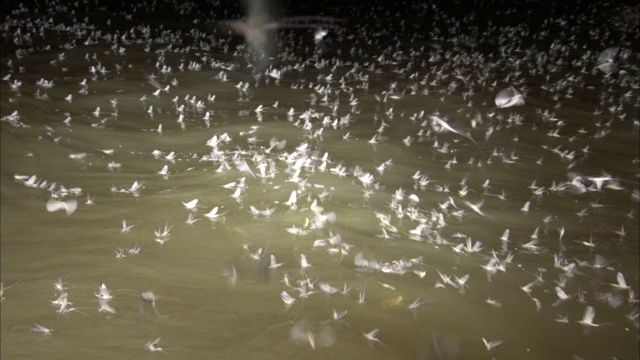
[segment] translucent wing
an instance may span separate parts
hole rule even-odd
[[[618,272],[617,275],[617,280],[619,287],[624,288],[628,288],[628,286],[625,279],[623,274],[620,272]]]
[[[598,57],[596,63],[596,67],[600,70],[606,74],[613,73],[617,71],[618,69],[617,65],[615,61],[615,58],[619,50],[619,47],[610,47],[601,52]]]
[[[587,306],[587,307],[585,310],[581,323],[586,324],[593,324],[593,321],[595,317],[595,309],[591,306]]]
[[[565,300],[569,299],[569,296],[565,293],[563,289],[559,287],[555,287],[555,290],[557,295],[559,299],[564,301]]]
[[[497,107],[502,108],[506,108],[516,106],[520,106],[525,104],[524,96],[519,90],[512,86],[509,87],[502,90],[496,95],[495,99],[495,103]]]
[[[54,212],[60,210],[65,210],[67,215],[73,214],[77,208],[77,201],[73,199],[72,200],[62,201],[54,198],[50,198],[46,204],[46,208],[48,212]]]
[[[194,199],[190,201],[185,203],[184,201],[183,204],[187,209],[191,209],[195,208],[198,203],[198,199]]]

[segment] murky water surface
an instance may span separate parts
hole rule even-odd
[[[530,50],[502,47],[473,50],[455,42],[408,41],[402,49],[363,48],[370,53],[355,62],[341,36],[328,45],[343,49],[344,58],[315,54],[307,32],[284,33],[285,47],[303,43],[312,49],[289,60],[284,49],[274,65],[282,74],[254,80],[239,39],[224,39],[240,49],[225,51],[222,44],[169,44],[154,27],[155,42],[148,43],[138,28],[124,41],[83,45],[86,33],[72,49],[15,46],[29,51],[2,57],[1,108],[1,259],[3,288],[1,336],[2,358],[115,359],[156,357],[200,359],[480,359],[638,359],[638,52],[623,45],[630,37],[614,31],[611,37],[622,42],[619,72],[607,75],[593,67],[601,46],[573,49],[558,41]],[[527,92],[523,106],[496,109],[493,97],[511,84]],[[4,44],[12,44],[17,26],[6,26]],[[66,35],[47,29],[47,37],[61,43]]]

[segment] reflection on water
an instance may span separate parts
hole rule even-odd
[[[638,358],[638,83],[637,52],[623,36],[616,73],[606,75],[594,66],[601,47],[575,52],[569,35],[537,50],[517,49],[515,39],[499,38],[478,52],[454,26],[449,37],[458,41],[406,42],[406,49],[367,46],[365,29],[354,23],[329,35],[327,45],[344,51],[344,58],[294,52],[314,39],[306,32],[283,33],[281,51],[268,75],[255,80],[243,57],[247,47],[238,39],[180,35],[204,40],[192,45],[171,41],[171,33],[138,27],[114,40],[84,33],[73,48],[34,51],[17,24],[4,23],[5,43],[28,51],[6,54],[2,60],[2,212],[2,358],[140,358],[157,354],[181,358],[268,358],[414,359],[516,358],[521,359]],[[525,105],[494,108],[495,95],[513,85],[527,97]],[[370,56],[352,62],[347,38]],[[64,42],[66,35],[53,32],[50,39]],[[88,36],[98,43],[81,45]],[[540,29],[541,41],[552,37]]]

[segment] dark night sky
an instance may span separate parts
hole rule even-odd
[[[634,13],[638,14],[637,2],[632,0],[595,2],[586,0],[566,2],[533,0],[529,1],[447,0],[426,2],[417,1],[356,0],[352,1],[326,0],[306,1],[280,0],[277,8],[270,10],[271,17],[276,20],[287,16],[310,15],[338,17],[346,19],[348,32],[355,33],[352,29],[367,29],[357,34],[366,38],[373,33],[391,43],[391,39],[410,39],[414,42],[431,41],[433,29],[438,29],[441,36],[446,37],[451,28],[459,25],[463,33],[470,29],[477,29],[481,32],[492,26],[520,26],[524,24],[534,33],[538,32],[548,19],[566,19],[566,23],[546,24],[550,30],[561,35],[567,26],[579,27],[578,32],[582,40],[589,42],[589,30],[599,28],[613,29],[596,43],[589,43],[595,47],[608,47],[619,38],[619,31],[634,33],[640,28],[637,18],[629,17],[632,12],[625,4],[636,5]],[[3,10],[14,18],[37,18],[36,10],[42,19],[52,18],[55,24],[63,23],[68,25],[89,18],[89,23],[104,31],[124,30],[137,25],[149,25],[153,27],[187,32],[195,28],[207,33],[229,30],[219,22],[240,17],[245,13],[242,1],[201,1],[193,2],[161,0],[129,2],[103,0],[68,2],[68,11],[49,11],[53,4],[67,3],[38,0],[26,0],[21,2],[3,3]],[[30,14],[14,14],[20,3],[29,10]],[[5,48],[12,44],[5,38]],[[1,53],[6,54],[12,49],[3,49]],[[131,14],[131,20],[124,19],[127,14]],[[620,26],[623,22],[627,23],[626,29]],[[484,42],[492,40],[480,37]],[[10,25],[9,32],[15,31]],[[75,16],[70,16],[72,10]]]

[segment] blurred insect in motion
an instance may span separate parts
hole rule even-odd
[[[252,65],[256,76],[264,74],[270,64],[270,60],[276,55],[276,45],[270,31],[281,29],[306,28],[316,29],[314,36],[314,40],[317,46],[324,46],[323,40],[328,33],[329,29],[338,28],[344,20],[330,17],[309,16],[287,17],[283,18],[278,21],[273,21],[268,9],[267,4],[271,4],[271,8],[275,8],[274,3],[261,0],[243,0],[245,9],[246,17],[242,19],[224,21],[221,23],[237,34],[243,36],[251,51]]]

